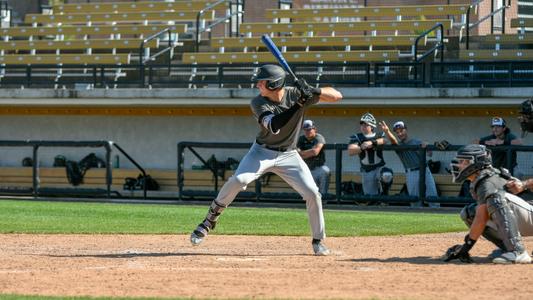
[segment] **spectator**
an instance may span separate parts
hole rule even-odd
[[[358,155],[360,159],[360,169],[362,176],[362,185],[364,195],[387,195],[389,189],[392,184],[393,177],[392,170],[384,167],[385,163],[383,156],[383,152],[380,148],[385,142],[383,132],[376,132],[376,128],[377,122],[373,115],[369,113],[365,113],[360,120],[360,133],[351,136],[348,148],[348,154],[351,156]]]
[[[420,159],[419,152],[415,150],[410,150],[406,151],[396,151],[405,169],[406,175],[406,183],[409,196],[419,196],[420,194],[419,188],[420,166]],[[390,130],[386,123],[383,121],[379,123],[392,145],[419,145],[423,148],[427,147],[427,143],[413,138],[409,138],[407,127],[403,121],[397,121],[393,126],[394,133],[398,136],[399,140],[396,137]],[[425,175],[426,197],[437,197],[436,185],[433,177],[429,169],[426,164],[425,169]],[[411,207],[422,207],[422,201],[411,203]],[[428,207],[440,207],[439,203],[430,202]]]
[[[499,117],[494,117],[491,121],[491,126],[492,134],[473,141],[473,143],[489,146],[510,145],[522,145],[522,140],[513,134],[511,133],[510,129],[506,126],[506,122],[503,118]],[[516,167],[517,163],[517,156],[516,151],[512,151],[512,156],[510,166],[507,162],[507,155],[505,150],[492,150],[493,167],[498,168],[506,168],[512,171]]]
[[[298,152],[305,162],[311,171],[314,180],[318,187],[323,199],[327,194],[330,176],[330,169],[325,164],[325,157],[324,146],[326,143],[325,139],[321,134],[317,133],[317,129],[316,126],[312,120],[305,120],[302,127],[304,134],[299,137],[297,144]]]

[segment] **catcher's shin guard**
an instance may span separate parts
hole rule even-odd
[[[508,251],[504,244],[498,233],[499,232],[490,226],[486,226],[482,234],[486,239],[494,244],[499,248],[506,252]],[[461,218],[468,227],[470,228],[474,220],[476,211],[477,205],[476,203],[471,203],[466,206],[461,210],[460,215]]]
[[[487,205],[490,218],[496,224],[499,237],[501,237],[503,243],[506,251],[515,251],[519,253],[523,252],[525,248],[519,231],[514,213],[510,208],[504,192],[499,192],[491,195],[487,200]]]

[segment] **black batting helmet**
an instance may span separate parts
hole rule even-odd
[[[468,177],[476,172],[491,166],[492,162],[491,151],[483,145],[475,144],[471,144],[463,147],[458,150],[456,156],[452,161],[450,165],[453,179],[452,178],[453,182],[460,183],[466,180]],[[461,169],[462,161],[466,161],[470,162],[467,166]]]
[[[280,66],[271,64],[267,64],[260,67],[258,72],[256,76],[254,76],[252,80],[255,82],[262,80],[266,80],[267,82],[266,87],[270,90],[275,90],[280,88],[284,86],[285,82],[286,73]]]

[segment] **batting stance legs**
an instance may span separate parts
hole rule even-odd
[[[245,190],[248,184],[257,179],[266,172],[271,172],[277,174],[300,194],[306,202],[309,221],[312,232],[313,240],[321,240],[325,238],[325,227],[321,200],[321,196],[313,179],[311,172],[296,150],[281,152],[270,150],[265,148],[255,143],[244,157],[235,173],[224,185],[210,207],[207,215],[203,222],[199,224],[197,228],[191,235],[191,241],[194,246],[200,244],[207,235],[210,230],[214,229],[220,215],[225,208],[231,204],[239,192]]]

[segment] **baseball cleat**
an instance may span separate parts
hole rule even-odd
[[[205,237],[202,233],[196,230],[192,232],[190,238],[191,243],[193,246],[197,246],[202,242]]]
[[[504,250],[501,249],[501,248],[497,248],[495,249],[487,256],[489,259],[493,259],[499,257],[503,254],[504,254]]]
[[[531,258],[527,252],[528,251],[523,251],[522,253],[518,253],[513,251],[509,252],[507,252],[493,259],[492,262],[496,264],[526,264],[531,263]]]
[[[314,253],[317,256],[326,256],[330,254],[331,253],[329,249],[323,244],[321,240],[313,240],[312,244]]]

